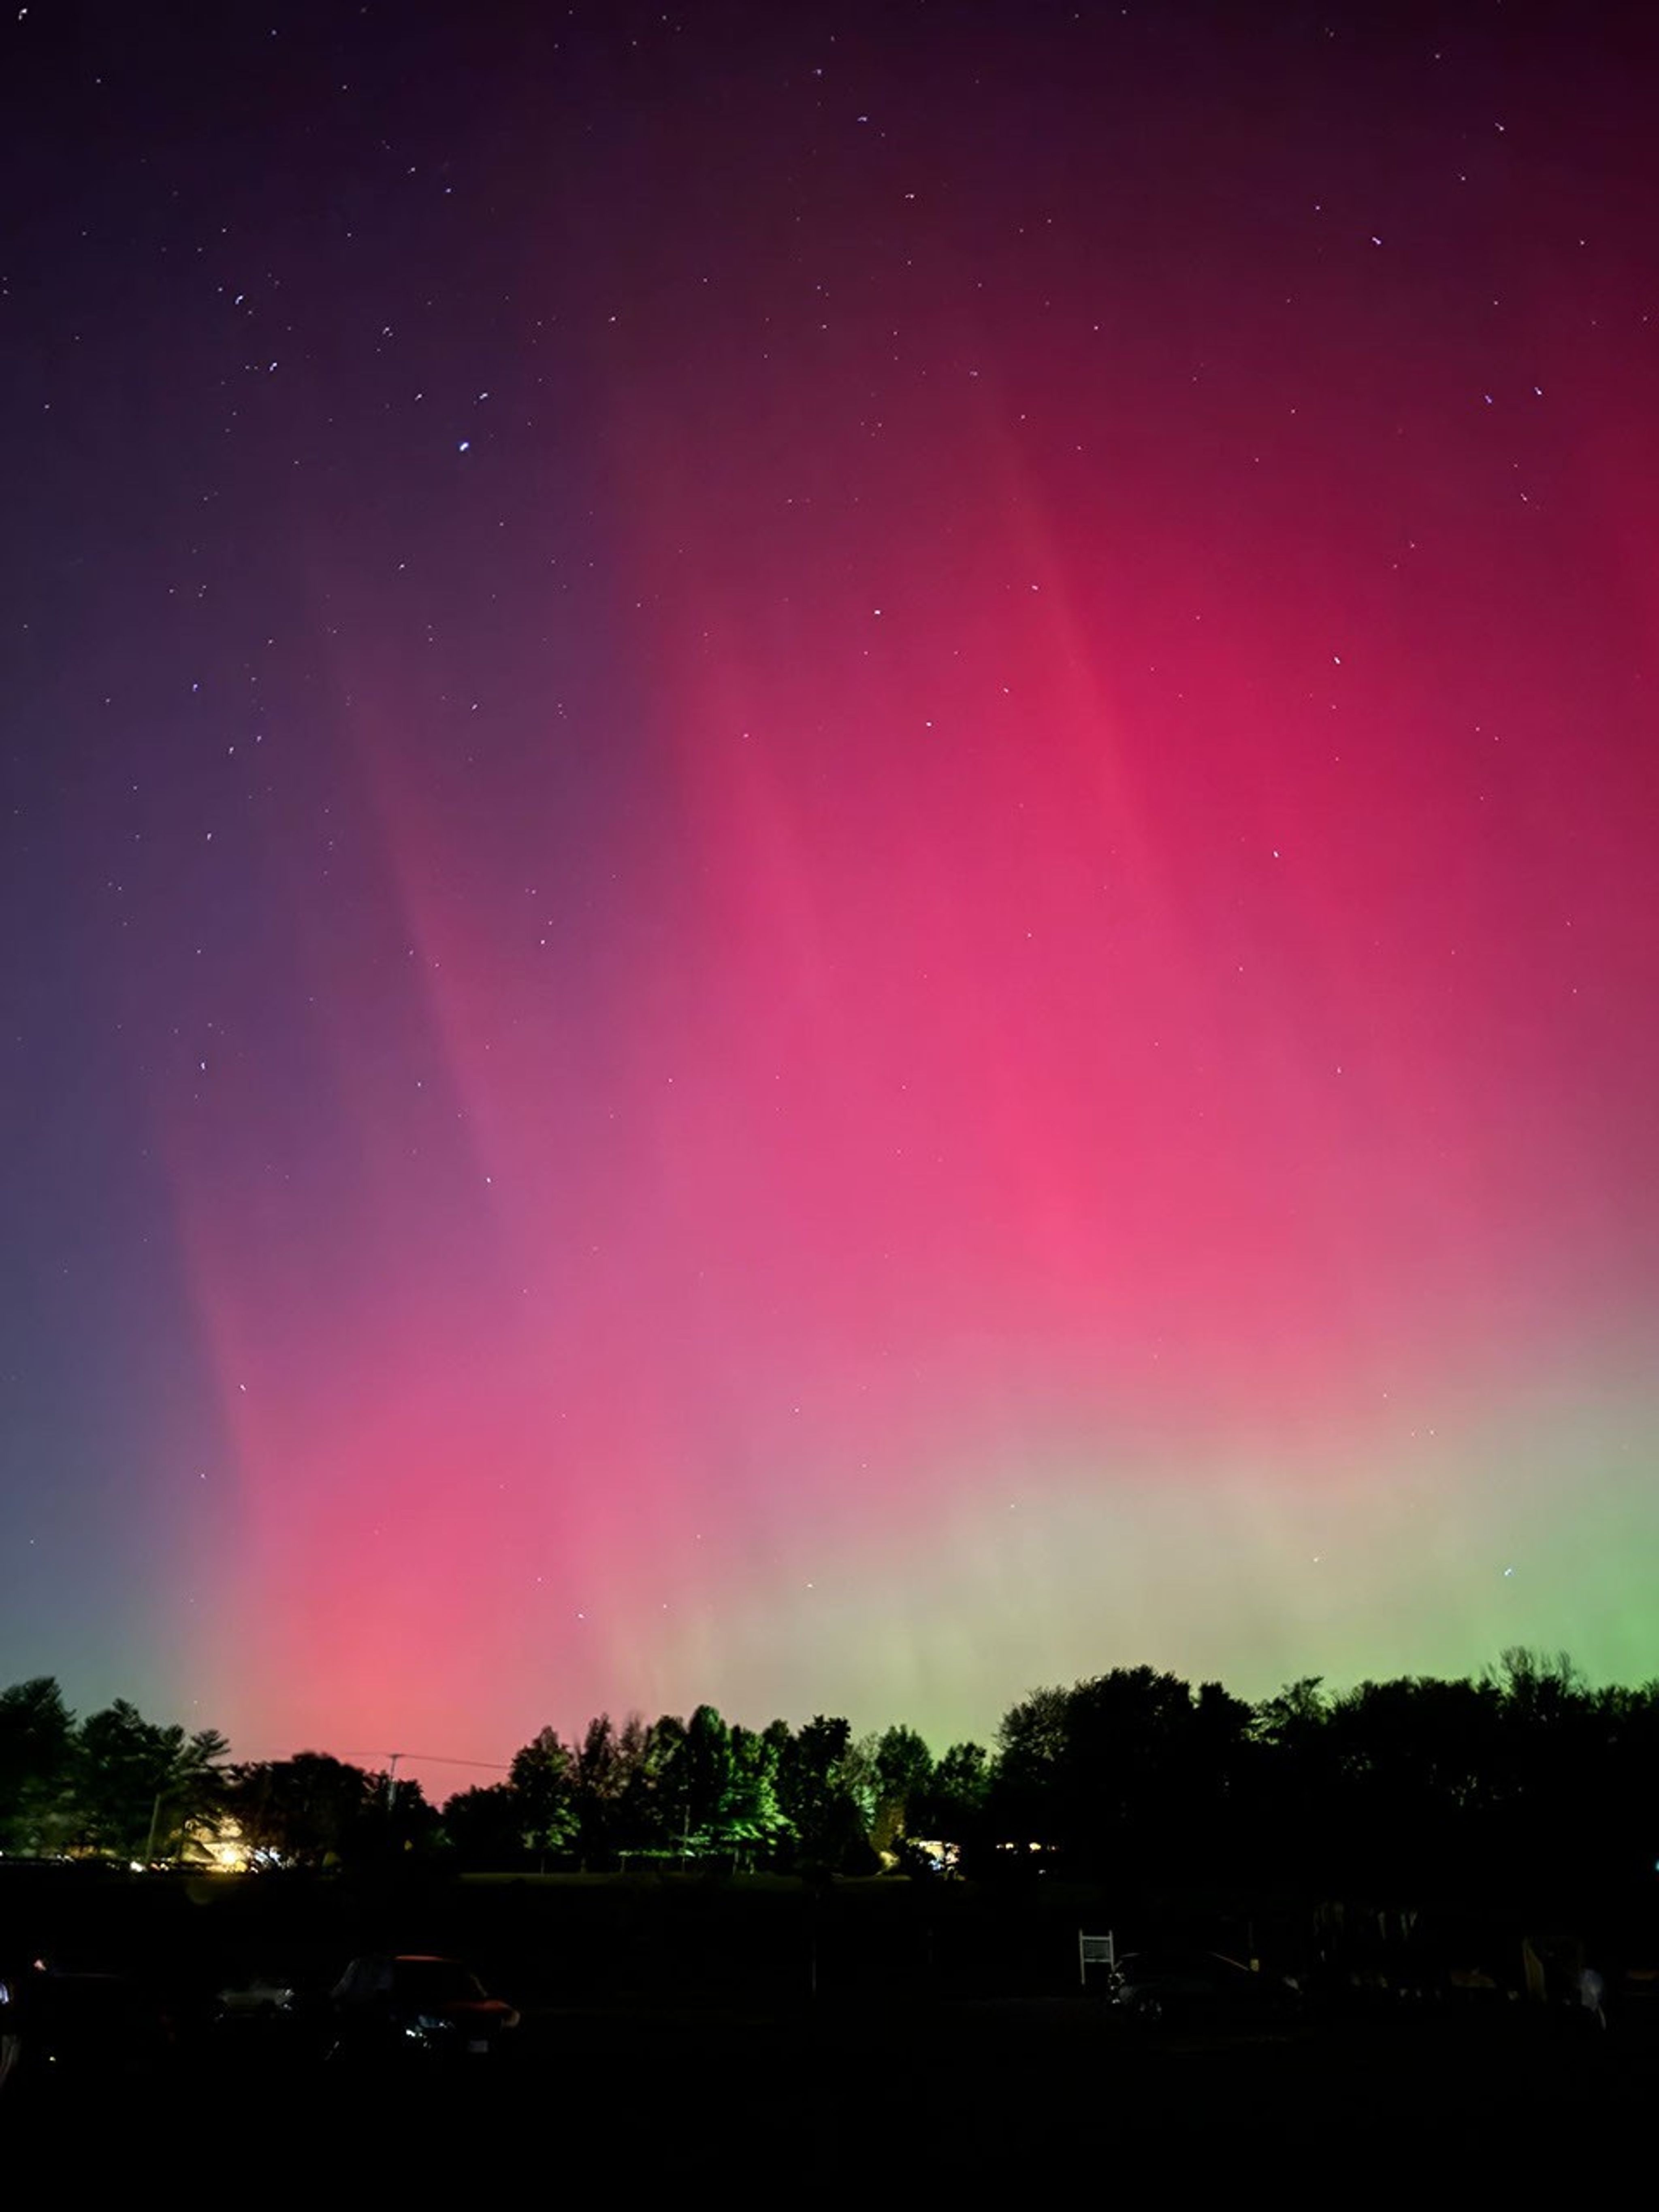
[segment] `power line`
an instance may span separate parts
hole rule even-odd
[[[428,1754],[411,1750],[395,1754],[399,1759],[429,1764],[443,1764],[506,1772],[511,1771],[511,1762],[487,1762],[445,1755]]]
[[[319,1753],[308,1745],[304,1751],[252,1754],[239,1759],[233,1749],[228,1763],[232,1765],[285,1764],[301,1756],[319,1756],[354,1762],[371,1760],[382,1761],[395,1758],[399,1761],[416,1761],[424,1765],[441,1764],[501,1772],[511,1772],[511,1762],[488,1762],[451,1756],[400,1751],[394,1753],[379,1750],[365,1753],[352,1751]]]

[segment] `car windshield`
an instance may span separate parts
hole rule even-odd
[[[424,2004],[435,2005],[471,2002],[482,1999],[485,1994],[477,1977],[458,1961],[438,1959],[398,1960],[393,1969],[393,1990],[398,1998]]]

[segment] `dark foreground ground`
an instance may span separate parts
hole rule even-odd
[[[238,2049],[198,2052],[146,2083],[80,2081],[18,2095],[0,2109],[5,2151],[70,2179],[125,2176],[148,2197],[149,2175],[193,2170],[191,2193],[207,2185],[205,2158],[240,2175],[239,2194],[277,2187],[328,2203],[356,2177],[424,2194],[459,2185],[593,2193],[624,2203],[668,2182],[750,2202],[1014,2197],[1155,2185],[1159,2198],[1220,2182],[1310,2199],[1419,2190],[1436,2201],[1556,2181],[1624,2201],[1626,2174],[1646,2197],[1658,2142],[1659,2047],[1648,2036],[1555,2037],[1489,2021],[1317,2025],[1281,2036],[1133,2036],[1102,2005],[1059,1998],[908,2009],[802,2008],[784,2015],[576,2011],[528,2018],[510,2058],[372,2075],[341,2075],[252,2033]]]
[[[1645,2202],[1659,2153],[1659,2023],[1636,2009],[1606,2027],[1487,1993],[1480,2002],[1355,2008],[1324,2002],[1297,2018],[1144,2032],[1076,1985],[1074,1906],[1062,1900],[994,1921],[952,1899],[961,1928],[886,1895],[821,1914],[816,1995],[800,1893],[690,1902],[617,1889],[363,1905],[338,1895],[268,1903],[269,1892],[173,1905],[153,1891],[58,1912],[57,1936],[127,1948],[122,1965],[183,1990],[283,1948],[319,1983],[357,1945],[464,1951],[524,2017],[499,2057],[366,2067],[329,2063],[319,2016],[220,2021],[182,2004],[177,2040],[144,2066],[14,2076],[0,2091],[0,2178],[40,2173],[74,2194],[95,2183],[131,2196],[352,2202],[370,2190],[422,2203],[459,2195],[640,2202],[669,2185],[703,2202],[969,2204],[1131,2194],[1183,2202],[1198,2187],[1305,2202],[1482,2201],[1496,2188]]]

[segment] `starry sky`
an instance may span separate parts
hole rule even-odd
[[[1515,1642],[1567,1650],[1598,1680],[1659,1673],[1655,638],[1659,412],[1653,29],[1618,8],[936,5],[32,5],[0,25],[4,516],[0,653],[0,1680],[50,1670],[82,1707],[116,1695],[228,1732],[239,1750],[504,1759],[542,1723],[712,1702],[750,1723],[823,1711],[981,1738],[1029,1687],[1144,1661],[1261,1697],[1291,1676],[1470,1671]]]

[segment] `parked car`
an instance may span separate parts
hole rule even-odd
[[[252,2019],[261,2020],[294,2014],[300,2007],[300,1994],[289,1976],[266,1971],[256,1971],[229,1979],[216,1992],[215,2015],[222,2021],[240,2021]]]
[[[70,2087],[150,2078],[167,2066],[176,2055],[177,2026],[170,2008],[156,1992],[127,1972],[93,1970],[42,1959],[5,1978],[0,2020],[0,2080]]]
[[[1137,2022],[1147,2026],[1178,2025],[1193,2027],[1255,2026],[1287,2017],[1296,2010],[1299,1995],[1295,1984],[1281,1977],[1262,1973],[1233,1959],[1212,1952],[1149,1951],[1126,1954],[1116,1962],[1109,1984],[1111,2000]]]
[[[504,2037],[519,2026],[520,2014],[512,2005],[487,1993],[476,1974],[459,1960],[425,1954],[372,1954],[352,1960],[333,1989],[331,2002],[337,2032],[331,2054],[336,2060],[393,2058],[407,2055],[443,2057],[488,2058],[498,2054]]]
[[[11,1978],[0,1975],[0,2089],[15,2069],[21,2053],[21,2042]]]

